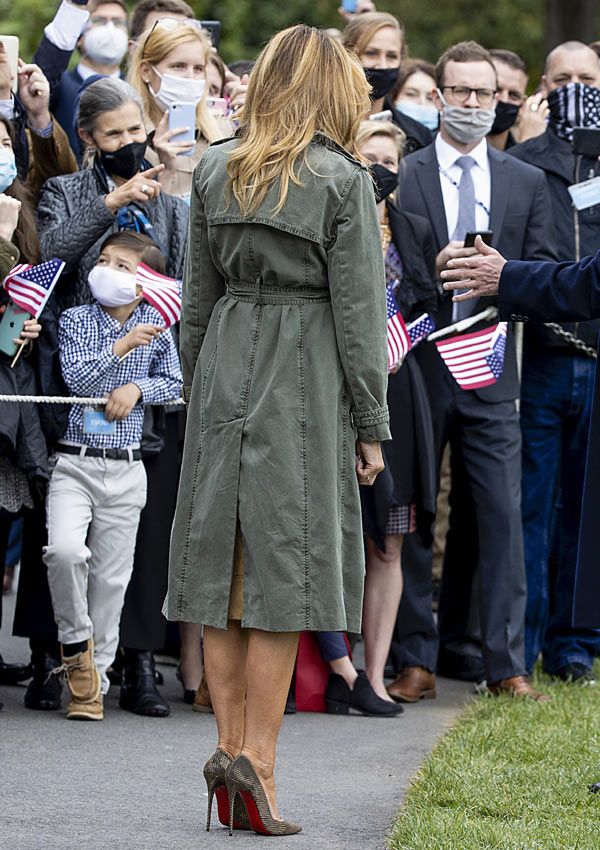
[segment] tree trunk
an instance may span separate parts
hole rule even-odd
[[[562,42],[570,40],[582,41],[586,44],[596,39],[598,14],[600,4],[599,0],[545,0],[546,11],[545,32],[545,41],[546,53]]]

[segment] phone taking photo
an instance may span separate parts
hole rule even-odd
[[[14,342],[14,340],[20,338],[26,322],[31,318],[30,314],[18,307],[11,300],[8,304],[4,313],[0,318],[0,351],[13,358],[19,350],[19,345]]]
[[[195,143],[196,121],[196,105],[191,102],[175,102],[169,107],[168,120],[168,128],[170,131],[175,130],[184,130],[172,138],[172,142],[190,142]],[[194,150],[193,146],[190,150],[180,152],[177,156],[191,156]]]
[[[356,0],[342,0],[342,8],[346,13],[351,14],[355,14],[357,5]]]

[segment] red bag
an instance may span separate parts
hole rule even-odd
[[[329,665],[323,661],[318,642],[314,632],[302,632],[300,636],[296,663],[295,682],[295,694],[297,710],[301,712],[326,712],[325,693],[330,671]],[[349,655],[351,656],[348,638],[344,636]]]

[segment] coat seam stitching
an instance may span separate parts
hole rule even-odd
[[[303,483],[302,491],[303,495],[302,562],[305,605],[305,626],[309,630],[311,615],[309,556],[309,515],[308,511],[309,495],[306,433],[307,429],[306,408],[306,391],[304,377],[304,314],[301,305],[299,309],[300,329],[298,344],[298,374],[300,409],[301,459]]]

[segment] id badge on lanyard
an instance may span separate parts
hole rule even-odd
[[[88,435],[114,436],[116,432],[116,420],[108,421],[103,410],[92,407],[85,407],[83,413],[83,434]]]
[[[596,205],[600,204],[600,177],[594,177],[585,181],[572,185],[568,189],[573,204],[578,211],[584,210]]]

